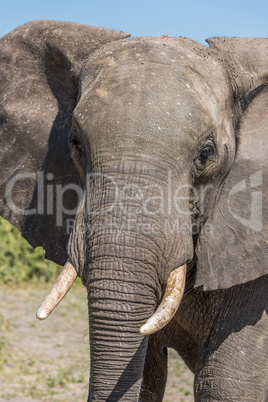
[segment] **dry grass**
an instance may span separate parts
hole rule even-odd
[[[73,401],[78,402],[86,401],[87,395],[89,358],[88,341],[88,329],[86,293],[83,287],[77,286],[68,294],[63,302],[47,321],[41,322],[35,318],[35,311],[46,292],[47,288],[28,288],[20,289],[3,287],[0,290],[0,401],[22,402],[27,401]],[[164,401],[168,402],[193,401],[192,386],[193,376],[182,361],[178,359],[175,352],[171,350],[169,365],[169,378]]]

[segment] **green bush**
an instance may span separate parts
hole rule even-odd
[[[17,228],[16,228],[0,217],[0,283],[9,284],[18,284],[23,282],[42,283],[54,281],[62,268],[56,264],[50,261],[44,259],[44,250],[40,247],[33,249],[21,235]]]

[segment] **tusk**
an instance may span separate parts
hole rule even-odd
[[[161,329],[172,319],[176,312],[178,308],[183,297],[186,279],[186,272],[187,264],[181,266],[175,270],[170,273],[167,284],[165,293],[162,301],[156,312],[154,313],[140,329],[140,333],[143,335],[148,335],[152,334]]]
[[[52,286],[49,292],[40,305],[37,311],[36,316],[39,320],[43,320],[47,318],[61,301],[71,288],[77,277],[77,273],[75,269],[68,259],[63,268],[60,274]]]

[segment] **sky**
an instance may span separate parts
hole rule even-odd
[[[77,22],[84,24],[120,30],[130,33],[134,36],[160,36],[164,34],[171,36],[185,36],[203,44],[206,38],[217,36],[268,37],[268,26],[267,22],[268,10],[268,0],[161,0],[72,0],[0,0],[0,38],[16,27],[32,20],[42,19]]]

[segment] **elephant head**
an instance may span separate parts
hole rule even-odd
[[[183,294],[187,263],[194,262],[195,286],[203,291],[227,288],[267,275],[267,208],[262,201],[267,184],[267,142],[264,135],[267,124],[268,97],[267,93],[267,40],[258,39],[218,38],[209,40],[210,47],[206,47],[185,38],[131,38],[121,32],[64,22],[36,21],[22,26],[1,39],[0,81],[1,167],[0,214],[17,227],[32,246],[44,246],[46,257],[62,265],[68,260],[62,273],[38,311],[39,318],[45,318],[69,289],[78,274],[88,291],[91,360],[89,400],[137,400],[139,395],[149,334],[161,329],[175,314]]]

